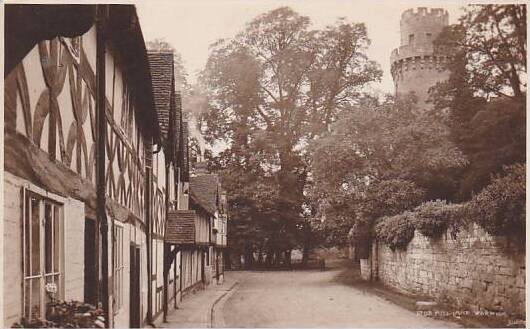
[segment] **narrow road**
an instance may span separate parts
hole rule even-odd
[[[410,327],[457,327],[454,323],[440,321],[420,316],[415,313],[394,304],[381,298],[355,288],[341,284],[333,279],[340,271],[335,269],[322,272],[318,271],[244,272],[229,272],[239,283],[237,290],[225,301],[222,311],[226,327]]]

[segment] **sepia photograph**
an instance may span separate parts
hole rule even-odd
[[[0,328],[526,328],[526,301],[527,1],[415,0],[127,0],[36,1],[7,0],[0,3],[3,32],[3,98],[0,183],[1,189]]]

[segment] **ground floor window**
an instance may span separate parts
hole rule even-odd
[[[46,304],[55,299],[63,299],[63,226],[62,205],[38,194],[24,189],[23,194],[23,273],[24,277],[23,284],[23,316],[29,320],[44,318],[46,314]]]
[[[114,249],[114,305],[113,309],[116,312],[120,310],[123,304],[123,292],[124,288],[123,284],[124,278],[124,252],[123,241],[124,239],[123,226],[115,224],[114,227],[114,236],[113,236],[115,245]]]

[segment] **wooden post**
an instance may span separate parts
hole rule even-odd
[[[182,268],[183,260],[183,253],[181,248],[180,259],[180,264],[179,268],[180,272],[179,274],[180,282],[180,301],[182,301],[182,294],[183,276]]]
[[[174,279],[173,283],[174,293],[174,309],[177,309],[177,280],[177,267],[176,256],[178,252],[178,250],[176,246],[174,248],[175,252],[174,267],[173,266],[174,272]],[[179,278],[180,280],[180,277]]]
[[[168,280],[170,265],[171,264],[169,259],[171,255],[170,256],[170,251],[168,250],[169,246],[170,245],[165,242],[164,243],[164,247],[163,252],[164,256],[163,261],[163,322],[165,323],[167,322],[168,304]]]
[[[107,119],[106,121],[105,68],[106,30],[106,17],[108,13],[108,5],[97,5],[97,18],[96,27],[97,31],[96,42],[96,95],[97,99],[96,104],[96,120],[97,124],[96,143],[97,156],[96,167],[96,175],[97,204],[96,208],[97,216],[97,221],[101,236],[101,245],[102,249],[101,262],[101,275],[102,277],[100,285],[101,291],[101,296],[97,295],[102,303],[104,314],[106,327],[110,327],[109,301],[108,280],[108,226],[106,214],[105,157],[106,135]]]

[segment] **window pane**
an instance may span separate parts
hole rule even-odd
[[[30,316],[30,305],[31,285],[31,280],[25,280],[24,293],[24,317],[29,318]]]
[[[60,251],[61,238],[60,227],[61,229],[60,220],[60,211],[59,207],[55,206],[54,207],[54,239],[53,243],[54,247],[53,253],[54,257],[54,272],[59,272],[60,268],[60,256],[61,252]]]
[[[31,229],[31,223],[30,206],[29,208],[31,197],[26,197],[24,208],[26,212],[24,222],[25,220],[24,227],[24,245],[25,251],[24,260],[25,276],[30,276],[31,270],[30,264],[31,256],[31,239],[30,235]]]
[[[35,197],[31,197],[31,244],[32,248],[31,252],[32,272],[31,270],[32,275],[40,274],[40,221],[39,206],[40,202]]]
[[[53,241],[53,237],[52,232],[53,234],[52,210],[52,206],[46,202],[44,205],[44,217],[45,225],[44,223],[45,251],[45,273],[51,273],[52,271],[53,254],[52,249]]]
[[[40,318],[41,316],[40,294],[41,288],[40,280],[41,279],[37,278],[35,279],[31,279],[31,285],[30,296],[31,302],[30,304],[28,299],[28,304],[30,307],[30,312],[29,317],[32,319]]]

